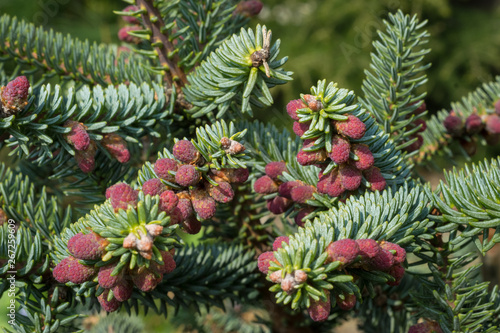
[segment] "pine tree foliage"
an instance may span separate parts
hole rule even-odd
[[[424,57],[430,50],[422,47],[427,43],[429,34],[422,30],[427,21],[419,22],[416,16],[411,17],[398,10],[397,14],[389,14],[389,21],[384,21],[387,31],[378,33],[380,39],[372,42],[376,52],[371,54],[371,71],[364,71],[367,77],[364,81],[362,89],[365,96],[360,100],[363,105],[377,120],[384,128],[387,133],[398,133],[391,138],[398,144],[398,150],[407,147],[416,140],[409,136],[418,132],[418,126],[411,130],[408,125],[417,119],[422,118],[425,114],[415,115],[411,114],[421,106],[426,93],[419,93],[418,89],[427,81],[425,71],[431,64],[422,64]]]
[[[168,103],[171,99],[163,93],[162,87],[154,83],[150,84],[143,82],[140,86],[133,84],[126,86],[122,84],[116,87],[97,85],[91,88],[85,86],[77,91],[71,88],[65,93],[60,85],[43,85],[33,91],[30,101],[23,111],[16,115],[0,119],[0,127],[13,137],[6,142],[8,146],[15,147],[11,155],[16,154],[21,158],[31,159],[39,165],[53,161],[59,164],[63,164],[75,154],[75,150],[67,142],[63,135],[70,132],[71,128],[63,125],[69,120],[83,123],[92,140],[101,141],[106,133],[120,133],[130,146],[135,145],[141,145],[137,138],[146,135],[159,137],[160,133],[155,129],[155,125],[169,126],[167,118],[173,113],[173,105]],[[102,152],[107,151],[101,147]]]
[[[498,331],[499,294],[497,286],[490,293],[488,290],[489,282],[480,282],[478,269],[480,265],[473,262],[477,258],[475,253],[465,253],[461,251],[470,241],[462,242],[458,247],[451,244],[455,241],[457,233],[453,232],[450,235],[450,241],[441,245],[438,250],[432,244],[424,246],[424,251],[416,255],[426,262],[429,270],[427,273],[415,273],[421,281],[420,287],[414,289],[411,293],[417,315],[435,320],[439,323],[443,332],[494,332]]]
[[[357,309],[356,317],[360,318],[358,325],[363,332],[372,333],[380,332],[381,328],[387,328],[387,331],[398,333],[407,333],[412,323],[412,305],[410,301],[410,292],[418,287],[418,280],[409,275],[405,275],[400,285],[394,287],[384,286],[385,287],[376,286],[375,289],[376,296],[374,298],[368,297],[364,297],[364,302]]]
[[[309,108],[297,110],[297,114],[299,119],[299,123],[311,122],[309,129],[301,137],[301,139],[310,140],[316,139],[311,147],[306,150],[313,151],[325,148],[327,152],[332,152],[332,145],[333,125],[329,122],[332,120],[346,120],[349,114],[357,117],[366,125],[366,132],[361,139],[352,139],[353,143],[367,144],[375,159],[374,165],[379,168],[389,185],[401,185],[409,178],[412,165],[405,162],[402,155],[398,150],[394,148],[395,144],[386,131],[382,130],[375,120],[358,103],[354,103],[355,97],[354,92],[346,89],[339,89],[332,81],[327,85],[326,80],[318,81],[317,86],[311,87],[311,94],[319,101],[323,107],[322,112],[316,112]],[[338,165],[332,160],[323,173],[327,173]]]
[[[256,264],[253,251],[249,250],[240,244],[202,244],[195,246],[184,246],[174,257],[179,269],[165,276],[163,281],[153,293],[154,299],[160,299],[163,304],[167,303],[176,307],[183,306],[193,306],[199,310],[202,306],[215,306],[225,309],[223,300],[240,301],[247,302],[256,298],[258,293],[255,289],[260,287],[259,274],[255,272]],[[166,294],[170,292],[175,295],[172,299]]]
[[[287,57],[278,59],[280,41],[278,40],[271,46],[271,32],[264,26],[258,25],[254,31],[250,29],[246,30],[242,28],[239,35],[234,35],[226,41],[216,50],[188,77],[189,83],[184,90],[186,97],[194,106],[190,111],[195,118],[217,110],[216,118],[222,117],[229,108],[243,112],[252,113],[251,103],[259,107],[269,106],[274,102],[269,90],[273,86],[291,81],[291,72],[284,71],[281,66],[287,61]]]
[[[0,272],[2,279],[0,287],[1,295],[6,295],[11,283],[7,278],[10,271],[16,271],[16,277],[15,284],[18,289],[16,293],[19,297],[21,308],[26,311],[26,315],[20,316],[20,332],[30,331],[29,327],[34,327],[41,332],[40,327],[45,326],[53,332],[62,327],[74,327],[72,322],[75,318],[74,313],[68,310],[70,304],[59,297],[60,287],[53,285],[50,268],[51,264],[49,254],[53,249],[53,242],[54,234],[58,234],[71,223],[71,209],[61,209],[56,198],[48,195],[45,189],[37,190],[28,178],[11,170],[2,163],[0,167],[0,208],[6,215],[10,219],[16,222],[15,243],[15,255],[13,259],[10,254],[12,243],[7,242],[11,233],[9,224],[3,223],[0,227],[0,235],[2,239],[0,250],[1,265]]]
[[[431,116],[427,123],[427,129],[423,134],[424,142],[418,155],[414,156],[413,160],[419,164],[431,162],[435,155],[447,156],[448,157],[453,155],[450,145],[453,140],[457,140],[474,143],[479,142],[484,145],[489,144],[491,139],[495,144],[495,135],[489,135],[484,130],[478,133],[467,133],[467,136],[455,137],[449,134],[444,124],[444,122],[451,112],[455,112],[464,122],[470,115],[475,114],[485,118],[489,115],[493,115],[497,112],[495,104],[500,98],[500,77],[497,77],[495,81],[485,83],[473,92],[463,97],[461,101],[452,102],[450,111],[442,110]],[[464,155],[468,157],[470,155],[463,149],[458,150]]]
[[[208,1],[203,4],[193,0],[187,1],[179,1],[158,2],[158,9],[165,23],[164,31],[167,31],[170,40],[175,46],[180,58],[179,64],[186,72],[198,65],[225,40],[227,36],[238,32],[242,27],[248,23],[248,19],[238,15],[237,20],[233,15],[235,8],[234,2],[222,0],[214,1],[215,0]]]
[[[500,225],[497,202],[500,195],[500,171],[498,158],[480,163],[465,167],[461,171],[454,170],[445,174],[447,184],[441,182],[437,190],[432,196],[442,215],[432,217],[443,225],[436,230],[441,231],[460,231],[461,233],[455,237],[453,244],[459,244],[467,240],[473,239],[479,250],[484,254],[500,241],[498,234]]]
[[[140,83],[149,79],[149,74],[141,64],[145,60],[126,53],[118,54],[117,48],[95,43],[91,44],[87,41],[81,41],[70,36],[65,36],[61,33],[57,33],[52,30],[47,31],[30,23],[4,14],[0,19],[0,53],[2,61],[15,60],[21,70],[22,75],[41,75],[36,85],[43,83],[53,77],[57,77],[63,80],[70,80],[79,82],[83,84],[96,85],[120,84],[126,81]]]
[[[119,35],[134,52],[119,47],[93,44],[40,28],[4,14],[0,19],[0,153],[13,157],[11,169],[0,163],[0,294],[7,294],[9,270],[16,269],[17,325],[11,332],[60,332],[81,330],[79,317],[99,311],[170,315],[189,319],[199,331],[290,332],[313,329],[325,333],[350,315],[362,319],[362,331],[404,333],[420,321],[444,332],[497,332],[500,324],[500,292],[479,278],[479,254],[484,255],[499,242],[500,158],[449,171],[436,190],[414,178],[413,164],[431,160],[437,152],[455,156],[448,143],[458,139],[467,154],[477,140],[491,144],[500,139],[500,79],[483,87],[429,119],[425,128],[424,90],[428,33],[415,15],[391,14],[374,46],[371,65],[362,86],[363,97],[356,100],[356,92],[322,80],[287,106],[287,114],[294,119],[294,135],[277,125],[250,119],[257,110],[274,104],[270,89],[290,81],[292,73],[283,69],[288,57],[279,55],[280,43],[263,24],[248,29],[249,18],[263,5],[255,0],[240,2],[229,0],[187,1],[128,0],[133,6],[116,12],[130,24]],[[101,319],[93,331],[142,331],[138,321],[112,316]],[[201,230],[203,236],[192,245],[184,241],[182,232],[197,233]],[[344,187],[340,195],[320,190],[320,179],[328,185]],[[17,246],[12,263],[7,240],[15,236]],[[81,215],[64,203],[68,198]],[[318,158],[299,161],[299,155]],[[13,234],[9,218],[17,222]],[[49,193],[38,184],[50,186]]]
[[[276,262],[271,262],[270,271],[282,271],[282,279],[287,274],[297,270],[301,270],[307,273],[307,282],[302,284],[291,294],[282,290],[282,285],[278,284],[273,285],[270,289],[276,293],[277,303],[291,304],[292,309],[309,307],[311,300],[328,297],[322,290],[328,289],[332,293],[353,292],[358,299],[362,298],[359,285],[366,287],[373,297],[375,292],[373,283],[385,283],[392,278],[384,272],[370,272],[358,269],[353,269],[352,273],[341,268],[340,261],[328,262],[326,248],[331,242],[341,239],[369,239],[390,241],[413,251],[418,251],[419,247],[412,244],[416,237],[428,238],[427,229],[434,224],[427,219],[430,205],[429,200],[419,187],[410,190],[406,185],[393,194],[390,190],[383,193],[371,193],[357,199],[349,200],[338,208],[332,208],[328,211],[320,213],[313,223],[307,222],[304,228],[300,228],[296,234],[290,236],[290,243],[275,252]],[[358,281],[354,282],[353,275],[358,276]]]

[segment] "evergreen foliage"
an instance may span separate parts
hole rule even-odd
[[[263,8],[258,0],[236,2],[231,0],[188,1],[128,0],[131,6],[116,11],[128,24],[118,35],[127,46],[94,45],[3,15],[0,19],[0,154],[12,158],[0,166],[0,295],[14,298],[18,305],[15,324],[7,332],[55,332],[80,331],[86,328],[85,315],[98,321],[92,332],[139,332],[147,326],[131,314],[146,315],[151,311],[168,318],[173,326],[201,331],[280,332],[326,332],[350,317],[361,318],[360,329],[366,332],[497,332],[500,322],[500,292],[480,277],[479,262],[500,240],[500,161],[497,157],[449,171],[436,189],[425,183],[414,164],[430,163],[436,154],[457,155],[449,146],[455,139],[465,155],[473,155],[476,142],[493,145],[500,141],[500,80],[485,85],[459,102],[427,119],[424,90],[428,33],[423,30],[426,23],[400,11],[390,15],[374,46],[371,65],[362,86],[363,97],[324,79],[286,106],[286,112],[294,121],[294,136],[280,124],[265,123],[252,118],[274,102],[270,89],[293,79],[286,67],[287,56],[279,58],[280,43],[263,24],[248,29],[249,19]],[[98,311],[130,316],[125,320],[118,315],[97,316]],[[186,241],[186,234],[199,234],[195,241]]]

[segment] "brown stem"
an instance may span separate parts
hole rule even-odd
[[[154,6],[153,2],[145,0],[137,0],[137,4],[140,9],[146,10],[146,13],[141,14],[144,26],[152,32],[151,39],[151,43],[155,44],[154,48],[158,55],[160,63],[165,70],[166,73],[164,78],[167,83],[168,87],[175,85],[177,91],[180,92],[182,87],[187,84],[187,80],[186,75],[182,69],[178,66],[180,60],[178,55],[176,54],[169,58],[168,54],[174,52],[175,48],[173,44],[169,41],[168,36],[162,32],[162,28],[166,25],[162,18],[159,10]]]

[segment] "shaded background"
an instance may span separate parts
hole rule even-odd
[[[263,23],[272,29],[274,38],[281,38],[281,55],[290,56],[285,68],[295,73],[293,82],[273,89],[275,104],[270,112],[260,118],[278,121],[288,100],[298,98],[300,93],[305,93],[320,79],[338,82],[339,86],[351,89],[360,94],[364,71],[369,65],[372,39],[376,38],[376,30],[383,27],[382,19],[386,18],[388,13],[401,9],[406,13],[416,14],[429,21],[427,28],[432,35],[428,46],[433,50],[425,59],[433,64],[428,73],[429,81],[426,87],[428,91],[427,104],[430,112],[449,107],[451,101],[456,101],[483,83],[493,80],[495,76],[500,74],[500,1],[457,0],[415,0],[411,1],[385,0],[353,0],[349,1],[335,0],[264,0],[264,9],[250,24]],[[7,13],[37,24],[84,39],[107,43],[118,43],[117,32],[124,22],[111,11],[123,9],[126,4],[120,0],[0,0],[0,14]],[[150,315],[146,323],[146,332],[164,332],[169,329],[162,317]],[[0,302],[0,308],[4,309],[5,299]],[[5,324],[1,316],[0,326]],[[348,329],[341,332],[354,332]],[[480,152],[477,157],[484,158]]]

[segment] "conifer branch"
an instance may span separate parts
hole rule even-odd
[[[49,253],[54,250],[53,243],[54,235],[60,233],[66,227],[70,225],[71,219],[71,208],[61,209],[57,199],[52,196],[48,196],[45,189],[37,190],[27,177],[13,171],[0,162],[0,274],[1,278],[0,289],[0,295],[9,292],[11,271],[15,271],[16,291],[17,299],[21,305],[21,309],[26,309],[26,314],[18,313],[17,321],[19,331],[37,329],[42,332],[45,328],[53,332],[59,328],[74,328],[73,321],[78,315],[74,316],[74,304],[65,296],[67,292],[59,287],[54,287],[54,281],[50,272],[51,264]],[[10,240],[11,231],[9,220],[15,221],[15,258],[11,257],[12,244]]]
[[[371,71],[365,70],[367,77],[363,83],[364,98],[360,98],[360,102],[376,119],[378,123],[382,125],[387,133],[391,133],[393,138],[399,149],[405,148],[417,141],[416,133],[422,125],[414,122],[426,114],[421,112],[415,113],[422,105],[426,92],[418,94],[417,90],[427,81],[425,71],[431,66],[421,64],[424,57],[430,50],[421,48],[428,42],[429,33],[422,30],[427,21],[419,22],[416,16],[404,15],[401,10],[394,14],[389,14],[389,22],[385,21],[386,33],[378,32],[380,40],[373,43],[376,53],[371,54]]]
[[[263,43],[270,38],[265,27],[258,25],[255,32],[251,29],[246,30],[242,28],[239,35],[234,35],[219,47],[188,76],[189,84],[184,88],[185,98],[195,106],[188,112],[196,118],[217,111],[216,117],[220,118],[230,109],[237,112],[253,114],[251,104],[259,107],[268,106],[274,103],[269,88],[279,84],[283,84],[291,80],[291,72],[284,71],[281,67],[287,61],[287,57],[277,60],[280,42],[278,39],[272,46]],[[256,62],[251,59],[253,54],[264,50],[265,45],[266,56]],[[264,67],[266,62],[269,70]]]
[[[135,82],[139,84],[145,81],[151,81],[150,75],[142,66],[145,58],[125,53],[118,55],[117,48],[95,43],[91,46],[88,41],[81,41],[70,36],[64,36],[51,30],[46,31],[42,28],[5,14],[0,17],[0,53],[3,61],[13,59],[22,67],[21,72],[30,75],[41,72],[42,78],[34,85],[37,86],[56,76],[63,80],[72,80],[78,83],[96,85],[120,84],[126,82]]]
[[[61,86],[43,85],[34,89],[26,106],[18,114],[0,118],[0,134],[12,136],[4,143],[12,149],[11,155],[16,155],[21,159],[28,159],[39,165],[50,163],[59,163],[59,168],[74,158],[84,172],[89,173],[93,168],[82,168],[79,164],[88,161],[93,161],[97,152],[101,152],[108,161],[117,160],[124,164],[131,158],[128,149],[138,149],[142,144],[137,138],[147,135],[159,138],[158,125],[168,127],[172,120],[173,104],[174,96],[168,97],[163,94],[163,88],[155,83],[151,85],[144,82],[139,86],[134,84],[104,87],[96,84],[92,89],[84,86],[77,91],[71,88],[64,94]]]
[[[441,182],[433,196],[433,200],[436,206],[442,214],[438,216],[432,216],[433,220],[440,222],[436,231],[441,232],[461,231],[451,243],[456,245],[468,240],[473,240],[478,249],[484,254],[500,241],[499,230],[500,230],[499,207],[497,203],[500,197],[500,159],[491,159],[493,160],[471,165],[471,169],[467,164],[462,171],[454,170],[445,174],[447,184]],[[490,237],[491,232],[495,233]]]
[[[450,146],[454,140],[460,144],[458,152],[468,157],[475,154],[477,143],[484,145],[495,145],[499,142],[500,136],[500,126],[497,126],[500,112],[500,77],[496,77],[495,81],[485,83],[474,91],[463,97],[461,101],[451,103],[451,111],[441,110],[427,121],[427,128],[423,135],[424,141],[419,153],[412,157],[416,164],[421,164],[427,162],[432,162],[433,156],[437,154],[451,157],[453,153]]]

